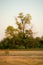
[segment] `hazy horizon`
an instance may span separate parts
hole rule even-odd
[[[1,40],[4,36],[6,27],[10,25],[15,26],[16,26],[15,23],[14,19],[20,12],[24,12],[22,13],[26,14],[28,13],[31,14],[32,18],[32,21],[31,21],[33,25],[34,31],[39,33],[35,34],[38,36],[42,36],[43,34],[43,0],[0,0],[0,38]]]

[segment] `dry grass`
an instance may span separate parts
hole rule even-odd
[[[4,55],[5,56],[1,55],[0,58],[0,65],[43,65],[43,51],[9,51],[9,56],[6,56]],[[2,52],[2,54],[6,52],[7,51],[0,51],[0,55]],[[11,57],[11,55],[12,55],[12,56]]]

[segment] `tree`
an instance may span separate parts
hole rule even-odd
[[[26,24],[30,24],[31,22],[31,15],[29,14],[23,15],[23,13],[19,13],[19,14],[16,19],[16,24],[17,24],[19,29],[24,33],[25,31],[25,26]],[[20,22],[19,23],[19,21],[20,21]]]
[[[14,27],[13,26],[9,26],[7,27],[5,32],[7,37],[12,38],[12,37],[14,34]]]
[[[25,14],[22,13],[18,13],[20,14],[16,17],[18,18],[15,18],[17,26],[19,27],[15,28],[12,26],[8,26],[5,31],[6,36],[7,37],[3,39],[0,43],[0,48],[5,49],[25,49],[34,48],[41,47],[39,48],[43,47],[43,36],[41,39],[38,37],[34,38],[33,35],[34,34],[32,30],[33,27],[29,24],[31,24],[31,19],[32,19],[30,14],[23,15]],[[26,29],[26,27],[27,23],[30,27],[31,28]]]
[[[12,26],[8,26],[6,29],[6,33],[5,31],[6,37],[13,38],[13,36],[16,36],[18,34],[19,30],[20,29],[17,29]]]
[[[33,32],[30,28],[29,30],[26,30],[25,32],[27,36],[33,36]]]

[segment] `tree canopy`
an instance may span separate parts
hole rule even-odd
[[[30,14],[28,14],[24,15],[23,13],[19,13],[19,14],[15,19],[16,23],[18,27],[19,28],[15,28],[12,26],[8,26],[5,31],[5,35],[6,37],[2,40],[0,42],[0,49],[23,49],[36,48],[43,48],[43,35],[41,38],[39,37],[34,38],[33,34],[34,34],[33,30],[32,29],[30,25],[30,28],[26,29],[25,30],[25,25],[28,24],[28,27],[31,23],[31,20],[32,18]]]

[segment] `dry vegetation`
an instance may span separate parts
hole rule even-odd
[[[7,51],[8,52],[9,52],[7,56],[6,51],[0,51],[0,65],[43,65],[43,51]],[[2,55],[1,55],[2,54]],[[4,55],[5,54],[5,55]],[[5,55],[6,55],[6,56]]]

